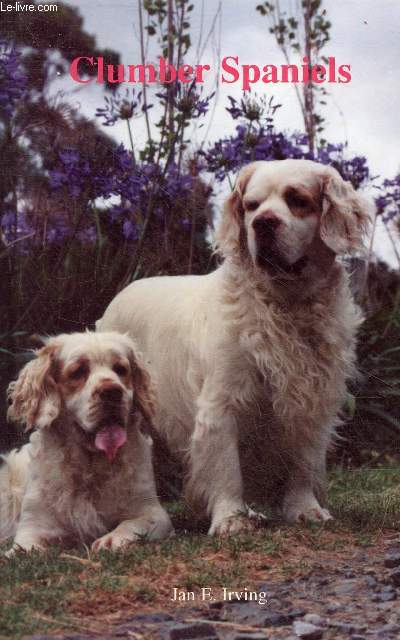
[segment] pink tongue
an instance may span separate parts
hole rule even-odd
[[[96,434],[95,443],[96,448],[104,452],[109,460],[113,461],[119,448],[124,445],[127,439],[126,431],[118,424],[113,424],[102,429]]]

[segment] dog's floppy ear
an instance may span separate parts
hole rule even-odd
[[[336,254],[351,252],[363,248],[363,237],[367,231],[371,220],[371,207],[365,198],[356,192],[350,182],[345,182],[336,170],[329,168],[323,176],[322,211],[320,230],[321,239]]]
[[[134,391],[134,401],[136,400],[139,409],[145,419],[151,423],[155,415],[155,394],[152,382],[149,374],[145,366],[141,355],[137,350],[132,341],[129,341],[133,343],[130,347],[130,353],[129,357],[132,375]]]
[[[9,384],[7,394],[10,404],[7,415],[9,419],[26,425],[26,430],[49,427],[59,415],[61,404],[61,399],[54,375],[55,369],[55,355],[60,345],[53,340],[49,340],[46,345],[35,353],[35,358],[26,364],[20,372],[16,381]]]
[[[240,172],[233,191],[228,197],[225,202],[221,220],[215,234],[215,245],[218,251],[224,256],[233,255],[240,250],[240,234],[243,227],[243,216],[244,212],[243,203],[243,198],[247,184],[251,176],[255,171],[257,162],[253,162],[243,168]]]

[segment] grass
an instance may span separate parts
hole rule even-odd
[[[372,530],[382,528],[397,528],[400,523],[400,465],[391,465],[386,467],[353,469],[345,472],[339,469],[335,470],[331,477],[329,491],[330,502],[337,517],[340,521],[347,524],[354,530]]]
[[[323,528],[317,525],[290,527],[277,521],[260,530],[225,539],[211,539],[202,534],[180,533],[174,538],[158,543],[140,543],[129,548],[126,552],[114,554],[103,552],[96,556],[85,547],[66,552],[53,548],[44,554],[18,555],[12,559],[0,558],[0,637],[19,638],[27,634],[70,630],[98,631],[122,616],[145,610],[160,610],[177,605],[170,602],[173,586],[192,591],[204,587],[249,586],[265,578],[266,574],[292,576],[306,573],[324,557],[348,553],[350,548],[375,544],[383,531],[398,529],[400,521],[400,465],[377,469],[335,470],[331,475],[329,485],[329,504],[337,519]],[[173,504],[171,510],[177,528],[181,528],[185,518],[180,504]]]

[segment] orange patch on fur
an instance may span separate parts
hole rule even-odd
[[[60,385],[62,389],[64,397],[68,397],[81,390],[85,385],[90,372],[90,366],[89,362],[86,358],[82,357],[71,365],[65,369],[61,367],[60,380]]]

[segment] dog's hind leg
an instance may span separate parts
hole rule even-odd
[[[21,511],[21,504],[25,492],[29,469],[30,457],[29,452],[30,444],[23,446],[21,450],[13,450],[8,455],[0,456],[0,542],[15,535]]]

